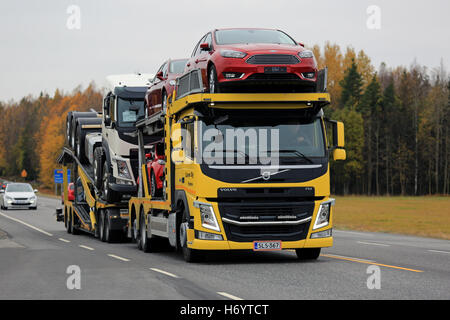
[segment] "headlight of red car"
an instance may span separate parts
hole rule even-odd
[[[244,52],[233,50],[220,50],[220,53],[222,57],[229,58],[242,58],[246,56],[247,54]]]
[[[312,51],[308,50],[305,50],[298,53],[298,54],[300,58],[314,58],[314,55]]]

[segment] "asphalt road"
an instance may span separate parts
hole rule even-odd
[[[55,208],[61,204],[57,199],[40,197],[38,211],[16,210],[0,211],[0,252],[0,299],[194,299],[198,300],[215,299],[393,299],[450,299],[450,241],[379,233],[369,233],[334,230],[334,247],[321,250],[322,254],[317,261],[299,262],[294,251],[270,252],[243,252],[221,253],[210,256],[205,262],[194,264],[185,263],[181,255],[174,252],[144,253],[138,250],[134,243],[103,243],[88,234],[72,235],[66,233],[63,222],[55,222]],[[69,289],[72,274],[66,270],[73,265],[78,266],[80,271],[80,289]]]

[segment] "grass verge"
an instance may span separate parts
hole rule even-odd
[[[429,237],[450,240],[450,197],[439,196],[407,197],[379,197],[357,196],[335,196],[336,202],[334,209],[333,224],[338,229],[342,229],[377,232],[396,233],[419,236]]]

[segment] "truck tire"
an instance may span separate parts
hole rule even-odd
[[[111,243],[116,242],[119,237],[119,235],[120,231],[116,230],[112,230],[111,225],[111,221],[109,209],[105,209],[104,221],[105,229],[104,227],[105,233],[104,231],[105,237],[105,241],[109,243]]]
[[[66,214],[65,221],[66,228],[67,232],[68,233],[70,234],[72,229],[71,224],[71,214],[69,211],[69,214]]]
[[[78,118],[97,118],[98,116],[96,112],[82,112],[72,111],[70,119],[67,120],[70,121],[68,125],[69,127],[69,145],[74,151],[75,149],[75,140],[77,121]]]
[[[154,248],[154,240],[151,235],[149,238],[147,230],[149,229],[146,226],[145,219],[145,215],[142,209],[141,210],[140,217],[139,232],[139,236],[137,240],[137,242],[139,242],[138,246],[141,250],[145,252],[145,253],[152,252]]]
[[[100,210],[99,213],[99,220],[98,224],[99,232],[99,237],[100,241],[104,242],[106,241],[105,234],[105,223],[104,214],[104,210]]]
[[[85,150],[85,146],[86,134],[94,132],[101,132],[101,128],[83,128],[84,125],[92,126],[101,125],[101,118],[78,118],[76,122],[76,134],[74,142],[74,148],[75,152],[81,163],[88,163],[89,161]]]
[[[100,190],[102,186],[102,178],[103,174],[102,169],[102,165],[104,160],[103,157],[103,151],[101,147],[97,147],[94,151],[94,163],[93,167],[94,173],[94,183],[96,188]]]
[[[67,145],[70,145],[71,135],[71,131],[72,115],[72,111],[69,111],[66,118],[66,139]]]
[[[109,203],[113,203],[118,201],[118,195],[113,190],[109,188],[110,175],[110,171],[109,166],[107,163],[107,160],[103,161],[102,171],[103,175],[102,180],[102,199]]]
[[[73,211],[72,211],[70,228],[71,228],[71,232],[70,233],[74,235],[78,235],[79,233],[79,231],[77,227],[75,227],[75,217]]]
[[[300,260],[317,260],[320,255],[321,249],[322,248],[303,248],[301,249],[297,249],[295,250],[298,258]]]
[[[188,248],[187,243],[187,237],[188,221],[189,219],[187,211],[183,208],[181,222],[179,228],[179,233],[180,247],[182,251],[184,260],[189,263],[193,262],[197,262],[201,260],[200,252],[199,251],[194,249]]]

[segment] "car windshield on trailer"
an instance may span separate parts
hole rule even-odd
[[[6,192],[33,192],[31,185],[27,184],[8,184],[6,188]]]
[[[182,59],[184,60],[177,60],[171,61],[169,69],[169,73],[180,74],[182,74],[184,71],[187,61],[187,59]]]
[[[215,32],[216,43],[220,45],[237,44],[262,43],[281,44],[296,45],[296,42],[286,34],[278,30],[258,29],[230,29],[228,30],[219,30]]]

